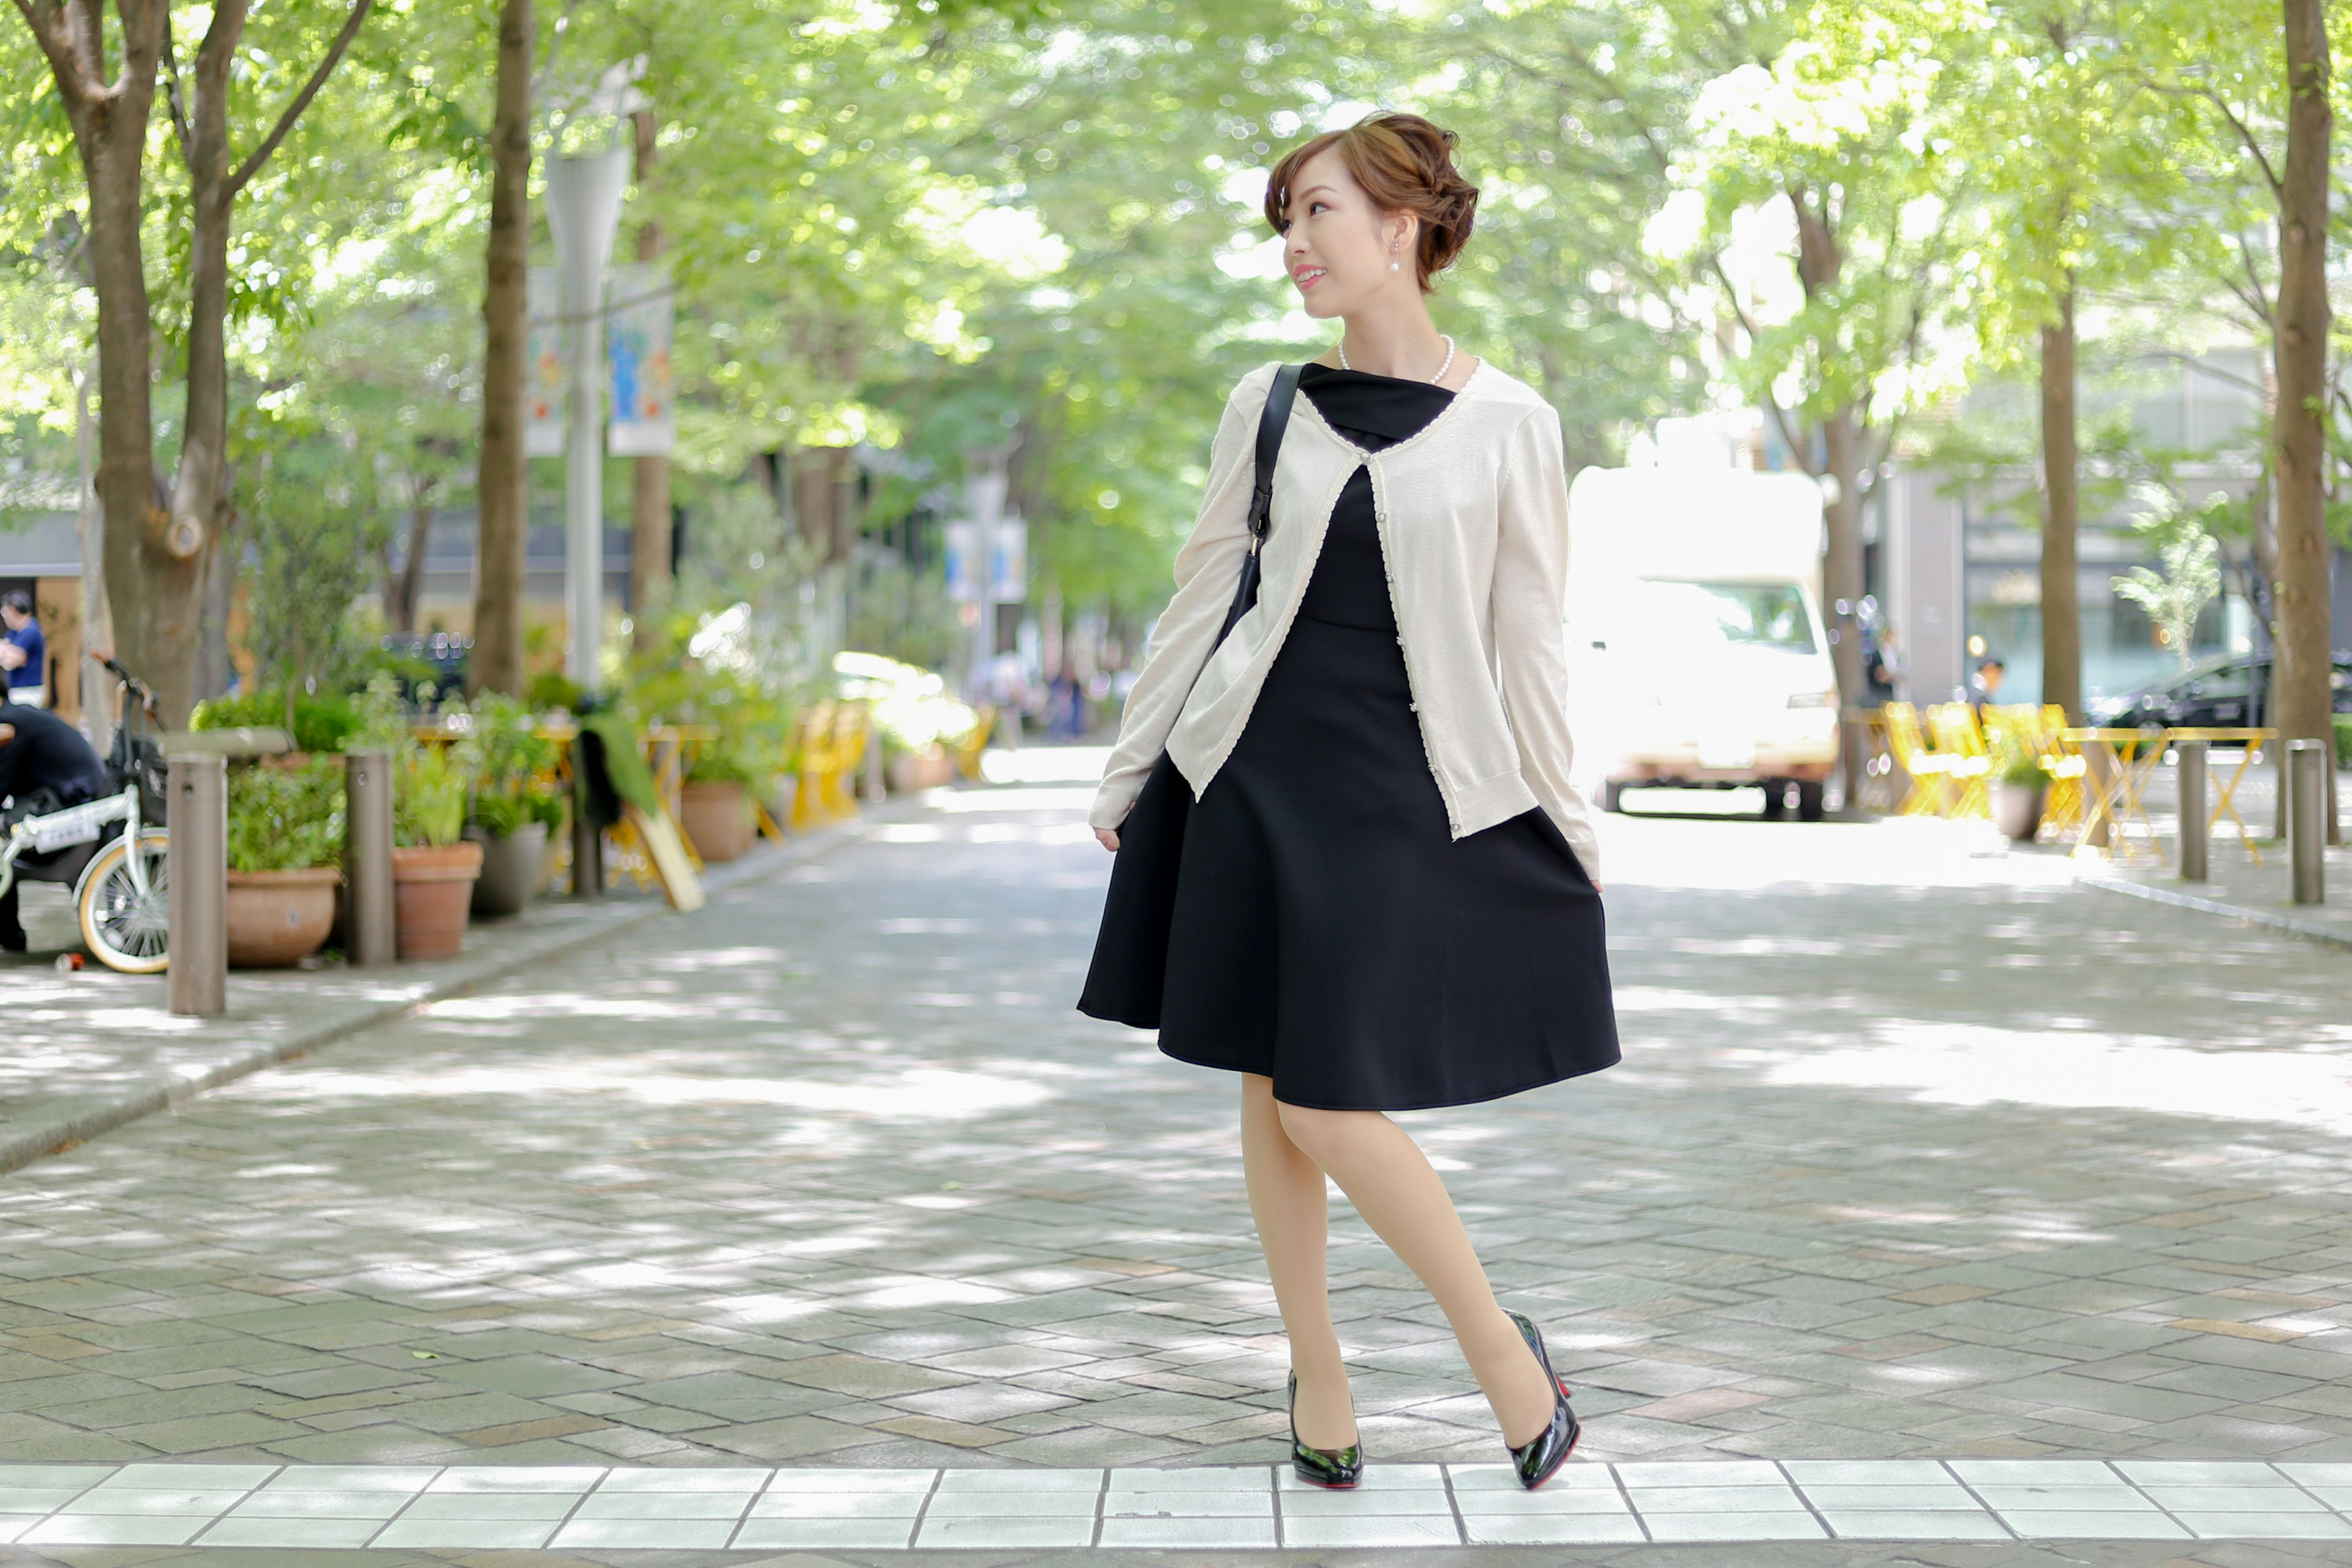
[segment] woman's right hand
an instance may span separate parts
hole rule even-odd
[[[1097,828],[1094,835],[1107,850],[1116,852],[1119,847],[1119,838],[1116,830]]]

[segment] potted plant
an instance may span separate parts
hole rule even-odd
[[[400,960],[447,958],[461,952],[473,887],[482,865],[482,845],[462,838],[478,751],[469,732],[447,742],[420,743],[414,736],[396,676],[379,671],[358,701],[361,719],[353,742],[384,747],[392,752],[394,779],[395,951]]]
[[[749,605],[739,605],[719,615],[672,618],[660,646],[639,658],[625,701],[626,710],[646,727],[667,724],[716,729],[718,737],[698,746],[688,758],[679,800],[678,826],[705,863],[730,861],[749,850],[756,836],[752,800],[772,793],[783,766],[792,721],[790,695],[768,668],[749,631]]]
[[[740,744],[730,745],[723,733],[719,742],[699,751],[689,763],[681,790],[680,826],[705,863],[719,863],[738,858],[750,849],[756,833],[749,789],[758,782],[759,771]]]
[[[462,951],[474,886],[483,864],[483,845],[463,838],[472,773],[461,742],[413,745],[396,760],[394,773],[394,866],[396,953],[402,961],[451,958]]]
[[[2049,774],[2040,756],[2027,745],[2004,742],[1990,793],[1992,816],[1996,827],[2013,842],[2027,843],[2036,838],[2042,819]]]
[[[478,775],[465,838],[482,845],[481,874],[473,886],[470,911],[475,916],[503,916],[521,912],[541,884],[547,842],[566,816],[562,797],[544,783],[555,762],[552,744],[536,733],[536,718],[523,703],[500,694],[485,694],[474,702],[469,713]]]
[[[226,942],[229,964],[238,967],[284,967],[310,957],[326,942],[334,921],[343,840],[344,793],[341,768],[323,761],[295,768],[251,764],[232,769],[227,781],[227,876]]]

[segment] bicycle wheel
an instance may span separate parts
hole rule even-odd
[[[156,973],[167,968],[169,927],[168,835],[159,828],[142,831],[138,847],[147,888],[143,896],[132,880],[129,844],[120,837],[99,853],[81,878],[78,909],[82,937],[93,954],[109,967],[128,973]]]

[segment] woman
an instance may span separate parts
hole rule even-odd
[[[1440,1177],[1387,1111],[1475,1103],[1608,1067],[1617,1060],[1592,832],[1570,775],[1562,632],[1567,500],[1559,416],[1531,389],[1440,337],[1423,299],[1469,237],[1477,192],[1453,167],[1454,136],[1416,115],[1386,112],[1306,142],[1274,170],[1264,209],[1308,314],[1345,322],[1339,346],[1302,369],[1278,451],[1256,603],[1218,638],[1252,543],[1247,520],[1258,427],[1277,366],[1252,372],[1232,394],[1215,442],[1206,495],[1089,819],[1113,851],[1140,796],[1183,816],[1158,1005],[1103,1006],[1121,973],[1158,973],[1159,953],[1137,953],[1117,874],[1084,1008],[1131,1023],[1157,1023],[1163,1053],[1241,1073],[1244,1162],[1250,1200],[1291,1348],[1292,1457],[1302,1479],[1339,1489],[1356,1484],[1362,1458],[1326,1285],[1326,1175],[1434,1295],[1488,1399],[1525,1487],[1549,1479],[1580,1431],[1535,1325],[1500,1308]]]

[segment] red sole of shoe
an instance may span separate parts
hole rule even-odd
[[[1539,1490],[1541,1487],[1556,1477],[1559,1470],[1573,1455],[1581,1438],[1581,1423],[1551,1472],[1527,1489],[1530,1491]],[[1570,1391],[1563,1382],[1560,1386],[1563,1396],[1569,1396]]]

